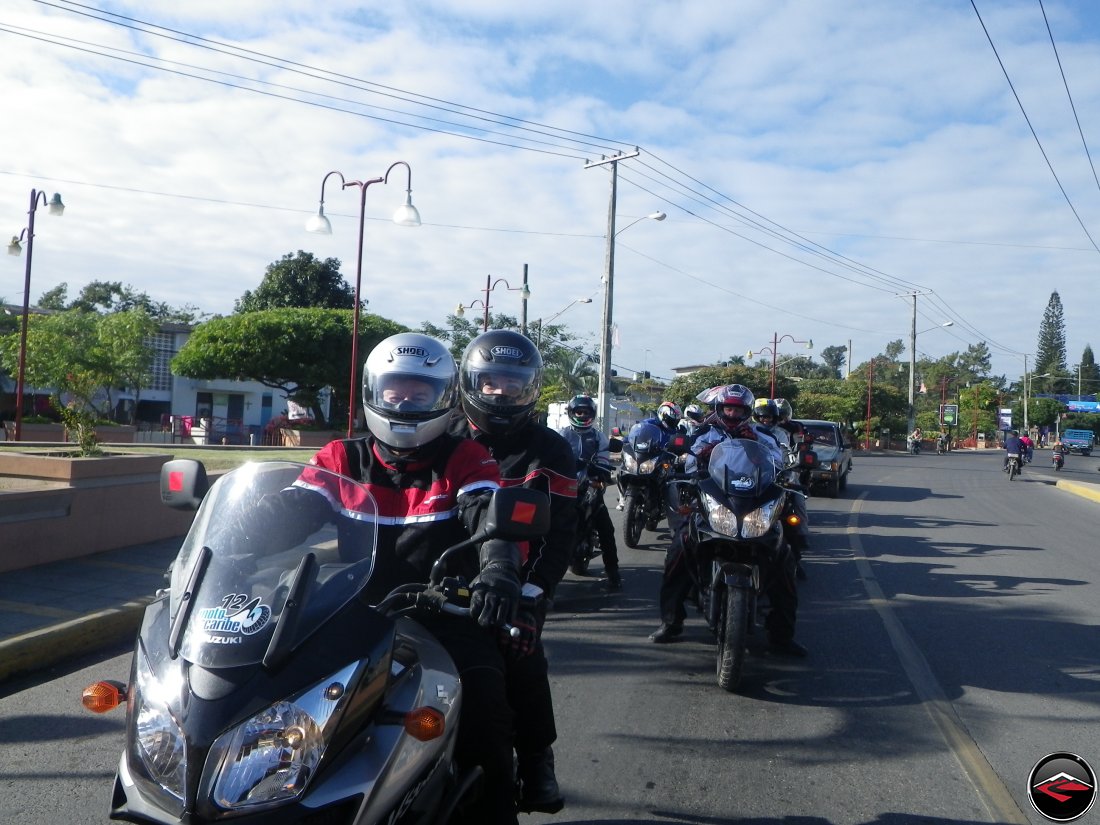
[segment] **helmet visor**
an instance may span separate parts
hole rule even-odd
[[[466,395],[477,399],[485,406],[513,407],[533,404],[538,400],[539,390],[539,371],[533,368],[508,366],[498,364],[491,367],[479,367],[466,370],[463,375],[464,389]]]
[[[451,408],[453,398],[452,381],[419,374],[389,372],[380,375],[368,374],[367,378],[366,397],[367,403],[379,410],[389,410],[405,414],[432,413]]]

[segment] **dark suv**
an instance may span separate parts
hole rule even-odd
[[[817,465],[808,473],[811,486],[824,486],[829,497],[835,498],[846,487],[848,475],[852,467],[851,443],[838,423],[821,420],[798,420],[812,438],[811,448],[817,455]]]

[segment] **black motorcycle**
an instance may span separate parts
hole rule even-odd
[[[586,576],[591,561],[601,555],[598,534],[594,526],[594,517],[598,508],[603,505],[603,495],[606,484],[604,478],[607,471],[590,462],[590,466],[578,481],[577,498],[577,522],[576,539],[570,559],[569,569],[577,576]]]
[[[657,426],[649,423],[639,423],[632,427],[623,443],[620,468],[615,479],[623,497],[622,508],[625,512],[624,539],[627,546],[633,549],[638,547],[643,529],[655,531],[661,519],[665,517],[665,488],[673,468],[673,457],[666,449],[664,435]]]
[[[767,451],[756,440],[728,439],[717,444],[710,454],[707,476],[698,479],[673,482],[679,486],[687,484],[694,488],[695,508],[687,523],[686,547],[693,562],[689,567],[696,585],[700,610],[717,639],[716,667],[718,686],[733,692],[740,682],[748,638],[757,629],[759,598],[770,586],[771,561],[785,551],[783,519],[789,496],[796,493],[779,482],[779,475],[783,468],[776,467]]]
[[[147,609],[137,641],[129,683],[99,682],[85,690],[84,706],[100,712],[126,704],[126,740],[111,798],[110,818],[143,823],[386,823],[448,823],[479,792],[481,769],[461,770],[453,759],[463,690],[456,667],[444,648],[413,616],[426,611],[470,622],[467,582],[450,575],[449,567],[490,537],[520,540],[544,534],[550,519],[545,495],[518,487],[496,491],[481,533],[448,549],[434,565],[429,582],[398,587],[374,606],[364,598],[374,571],[376,508],[367,487],[319,468],[283,462],[248,464],[220,478],[206,495],[205,472],[197,461],[181,460],[164,464],[161,497],[171,505],[199,511],[171,570],[170,586]],[[246,527],[259,502],[296,486],[340,493],[331,523],[297,543],[293,511],[267,525],[261,541]]]

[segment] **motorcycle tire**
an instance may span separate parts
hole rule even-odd
[[[749,604],[748,593],[742,588],[731,587],[726,589],[718,627],[719,634],[717,654],[717,680],[720,687],[729,692],[735,691],[740,682],[747,649],[746,644],[749,616]]]
[[[645,520],[645,503],[642,497],[632,492],[627,494],[624,503],[624,508],[626,515],[624,540],[627,547],[634,549],[638,547]]]
[[[1015,463],[1010,463],[1008,469],[1008,473],[1010,481],[1013,481],[1018,472],[1017,468]]]

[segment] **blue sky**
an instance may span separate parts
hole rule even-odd
[[[614,302],[620,340],[615,366],[670,377],[673,368],[761,350],[777,335],[852,348],[853,366],[909,335],[911,292],[918,292],[918,352],[934,357],[988,340],[995,371],[1015,378],[1032,352],[1050,292],[1058,289],[1065,307],[1068,361],[1075,364],[1096,327],[1100,189],[1084,148],[1044,21],[1045,10],[1085,139],[1094,157],[1100,153],[1100,16],[1093,2],[975,2],[1038,137],[1035,141],[971,3],[779,0],[519,4],[494,0],[431,0],[364,11],[362,3],[340,0],[313,7],[275,0],[71,3],[6,0],[0,11],[0,72],[6,91],[5,126],[0,135],[0,217],[15,234],[23,226],[30,187],[62,192],[69,207],[63,218],[37,217],[32,298],[65,280],[74,294],[90,280],[121,280],[165,301],[225,314],[268,264],[299,249],[338,259],[354,279],[358,198],[330,187],[325,199],[333,236],[305,234],[326,171],[341,170],[349,179],[379,177],[396,159],[409,162],[423,227],[405,230],[387,221],[403,194],[404,179],[368,190],[362,289],[373,310],[412,326],[442,322],[455,305],[480,299],[487,274],[516,286],[530,267],[529,317],[549,317],[583,296],[558,319],[592,347],[598,342],[609,186],[607,169],[584,169],[584,160],[638,145],[643,155],[620,165],[618,227],[658,209],[669,213],[665,222],[641,221],[622,231],[617,244]],[[106,11],[280,59],[259,62],[125,28]],[[22,267],[11,258],[0,270],[0,298],[22,299]],[[496,290],[492,307],[519,315],[518,293]]]

